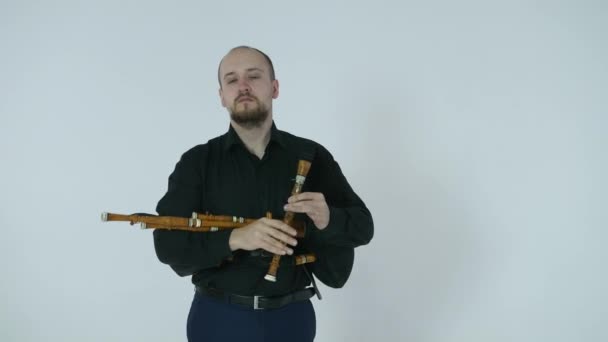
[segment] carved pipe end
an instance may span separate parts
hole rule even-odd
[[[108,214],[107,212],[103,212],[101,215],[101,218],[102,222],[107,222],[108,220]]]
[[[268,274],[266,275],[265,275],[264,279],[268,281],[275,282],[276,282],[276,276],[275,276]]]

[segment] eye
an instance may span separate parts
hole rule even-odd
[[[258,79],[261,77],[258,75],[250,75],[249,78],[252,79]]]
[[[229,79],[227,82],[227,84],[231,84],[237,81],[235,80],[237,79]]]

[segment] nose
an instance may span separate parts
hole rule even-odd
[[[251,89],[249,84],[246,78],[241,78],[238,84],[240,93],[241,92],[250,92]]]

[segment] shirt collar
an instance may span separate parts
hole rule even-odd
[[[231,148],[236,145],[240,145],[244,146],[243,142],[234,129],[230,123],[229,129],[225,136],[223,147],[224,151],[228,151]],[[271,128],[271,134],[269,144],[273,142],[277,143],[280,147],[286,148],[285,139],[281,131],[277,129],[277,128],[273,120]]]

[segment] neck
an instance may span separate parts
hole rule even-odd
[[[272,123],[272,115],[270,114],[266,120],[259,126],[255,127],[243,127],[231,120],[231,124],[234,129],[248,150],[260,159],[264,156],[265,150],[270,140]]]

